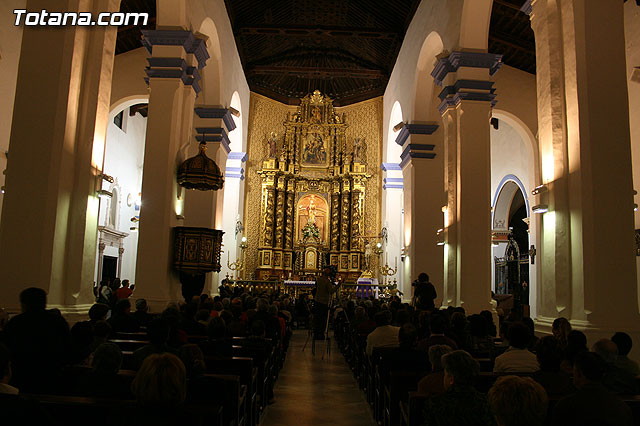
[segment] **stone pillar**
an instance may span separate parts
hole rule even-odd
[[[225,233],[223,236],[224,246],[224,254],[222,258],[222,267],[219,277],[226,277],[227,273],[231,276],[233,272],[227,266],[227,261],[232,262],[237,260],[241,260],[241,251],[239,248],[240,240],[244,234],[244,226],[242,223],[242,213],[241,208],[244,201],[244,164],[248,158],[246,152],[237,152],[231,151],[228,155],[226,166],[224,189],[225,206],[223,210],[223,229]],[[248,244],[257,245],[258,241],[248,241]],[[215,287],[213,293],[217,293]],[[228,198],[233,198],[230,202]],[[240,226],[237,225],[239,220]]]
[[[199,147],[200,142],[206,142],[207,149],[206,155],[215,161],[221,171],[224,171],[228,156],[230,152],[230,143],[227,132],[233,131],[236,127],[233,117],[228,109],[217,106],[208,106],[198,105],[194,110],[193,124],[195,135],[195,142],[189,145],[189,157],[196,154]],[[203,227],[213,229],[222,229],[224,195],[228,183],[225,178],[225,188],[215,191],[183,190],[184,196],[184,226]],[[206,273],[204,292],[210,294],[217,292],[219,281],[219,273]],[[224,252],[236,245],[235,233],[223,235]],[[222,256],[221,264],[225,264],[229,257],[228,251],[226,256]]]
[[[98,281],[102,281],[103,263],[104,251],[106,247],[106,243],[101,239],[99,240],[98,249],[98,270],[97,277]],[[100,283],[101,282],[96,283],[99,285]]]
[[[180,151],[181,145],[190,141],[192,133],[193,112],[196,95],[200,91],[198,70],[204,66],[209,56],[204,41],[196,38],[190,31],[168,30],[145,31],[143,43],[152,56],[148,59],[149,65],[146,70],[150,89],[149,108],[145,147],[137,262],[136,271],[136,296],[145,298],[155,307],[164,307],[167,301],[181,300],[181,286],[177,272],[173,268],[173,239],[172,228],[179,225],[182,209],[181,193],[176,180],[177,167],[185,158]]]
[[[120,246],[118,249],[118,260],[117,273],[117,277],[121,277],[122,264],[124,251],[125,251],[124,247],[122,247],[122,242],[120,242]]]
[[[411,272],[405,272],[404,266],[410,267],[410,260],[408,256],[403,257],[403,247],[405,247],[405,237],[403,219],[403,212],[405,209],[403,197],[403,192],[404,184],[402,174],[402,170],[399,163],[381,163],[381,169],[383,172],[383,202],[386,207],[383,211],[385,215],[383,218],[383,226],[387,228],[387,237],[384,243],[384,250],[389,256],[392,262],[396,256],[399,261],[396,276],[399,291],[403,293],[402,300],[409,301],[411,297],[411,290],[410,285],[403,286],[403,283],[411,283]],[[389,277],[392,282],[394,277]]]
[[[491,109],[495,101],[493,83],[485,80],[495,73],[501,64],[501,56],[487,53],[452,52],[449,56],[438,61],[432,75],[439,85],[446,84],[439,96],[442,102],[439,108],[445,125],[446,162],[445,185],[447,192],[447,226],[445,246],[445,268],[447,304],[461,305],[470,313],[478,313],[482,310],[490,309],[491,278],[491,230],[490,211],[491,205],[490,182],[491,175],[490,152],[490,123]]]
[[[437,245],[436,237],[437,231],[443,227],[442,214],[443,196],[442,185],[443,175],[441,158],[437,158],[436,147],[441,147],[441,133],[436,132],[440,126],[435,124],[413,123],[404,125],[396,138],[396,143],[403,147],[399,166],[402,171],[404,191],[404,235],[406,249],[404,287],[405,297],[409,299],[412,295],[411,283],[422,272],[428,273],[438,295],[436,306],[443,297],[443,260],[442,247]]]
[[[26,287],[37,286],[47,291],[49,304],[62,308],[80,305],[87,307],[95,300],[93,295],[99,202],[96,191],[99,187],[108,117],[116,31],[117,27],[64,27],[53,30],[24,26],[9,149],[0,232],[0,268],[3,272],[0,299],[10,311],[19,310],[18,294]],[[99,0],[87,5],[83,2],[82,9],[68,5],[67,12],[118,12],[119,1]],[[51,8],[51,2],[44,0],[28,0],[25,7],[32,12]]]
[[[613,331],[623,330],[640,339],[637,278],[635,264],[632,179],[625,55],[623,3],[576,0],[563,1],[561,5],[555,0],[535,0],[531,6],[531,20],[536,38],[539,141],[544,189],[537,197],[537,205],[547,205],[548,212],[538,216],[541,232],[539,287],[539,323],[547,326],[555,317],[566,316],[576,326],[585,330],[589,337],[610,336]]]

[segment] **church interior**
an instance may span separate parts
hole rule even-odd
[[[17,9],[37,12],[54,7],[47,0],[3,0],[0,10],[0,266],[0,320],[25,313],[24,290],[35,287],[45,290],[47,308],[61,314],[70,325],[86,322],[105,288],[127,280],[129,298],[155,313],[196,300],[239,300],[261,313],[258,297],[286,312],[289,302],[322,304],[320,282],[331,276],[332,341],[307,337],[296,315],[285,317],[271,376],[259,369],[265,385],[230,424],[296,424],[293,384],[300,380],[285,362],[284,331],[296,324],[287,361],[308,362],[301,354],[312,343],[315,363],[332,344],[335,351],[321,368],[355,386],[341,397],[365,404],[334,424],[420,424],[400,414],[395,397],[376,396],[375,363],[349,332],[355,307],[363,306],[372,322],[371,308],[392,309],[394,326],[399,312],[409,309],[419,325],[421,283],[432,282],[435,293],[428,310],[471,316],[485,311],[498,328],[494,338],[509,341],[506,330],[513,319],[531,324],[531,337],[556,336],[559,317],[593,344],[623,331],[640,347],[640,159],[640,0],[343,0],[248,1],[244,0],[92,0],[55,2],[62,12],[146,13],[149,21],[139,25],[45,27],[14,24]],[[616,355],[640,362],[640,349],[619,349]],[[115,342],[134,342],[134,335],[122,329]],[[261,417],[275,385],[277,402]],[[640,419],[638,397],[630,405],[636,422]],[[139,347],[131,343],[119,343],[123,353]],[[117,302],[103,315],[117,316]],[[308,424],[328,424],[308,417]],[[63,405],[48,399],[43,406]]]

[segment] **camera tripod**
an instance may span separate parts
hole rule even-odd
[[[330,339],[328,335],[329,327],[329,319],[331,314],[331,310],[333,299],[333,295],[331,295],[329,301],[327,314],[323,337],[324,337],[324,349],[322,353],[322,358],[324,361],[325,354],[330,355]],[[311,339],[311,343],[312,355],[315,355],[315,346],[316,340],[313,335],[314,333],[313,327],[308,331],[307,338],[302,349],[303,353],[310,339]],[[312,323],[313,325],[313,318]]]

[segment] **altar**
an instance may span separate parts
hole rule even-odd
[[[373,176],[367,172],[366,145],[364,137],[347,138],[347,117],[336,112],[332,100],[316,90],[302,99],[295,113],[288,113],[284,118],[284,131],[280,137],[275,131],[264,137],[265,155],[257,172],[261,181],[260,213],[257,240],[257,267],[254,276],[260,280],[289,278],[290,282],[315,278],[325,266],[333,264],[341,281],[355,282],[365,269],[365,251],[362,237],[367,229],[379,229],[378,218],[365,229],[365,213],[367,208],[377,209],[377,203],[367,206],[367,182]]]

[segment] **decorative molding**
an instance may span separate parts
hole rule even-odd
[[[232,115],[229,109],[220,106],[214,107],[203,107],[196,107],[194,110],[198,117],[205,119],[209,118],[216,119],[222,119],[228,132],[233,131],[236,127],[236,125]]]
[[[431,74],[437,84],[441,86],[445,78],[449,73],[457,71],[460,67],[481,68],[487,68],[491,76],[495,74],[502,65],[502,55],[498,54],[473,52],[463,52],[457,51],[452,53],[447,57],[439,59],[434,69]]]
[[[404,179],[400,177],[394,178],[390,177],[392,178],[384,178],[383,181],[383,189],[402,189],[404,188],[403,181]]]
[[[240,167],[226,167],[225,172],[225,177],[228,178],[237,178],[241,180],[244,180],[244,172],[245,172],[244,168]]]
[[[227,134],[223,128],[217,127],[207,128],[209,127],[197,127],[196,130],[196,134],[195,139],[199,142],[220,142],[222,146],[225,150],[227,154],[231,152],[230,146],[230,142]]]
[[[441,116],[449,108],[455,107],[463,100],[491,102],[491,108],[497,103],[495,91],[493,87],[494,83],[489,81],[473,80],[457,80],[454,85],[444,87],[438,96],[442,101],[438,107]]]
[[[405,123],[401,129],[395,141],[398,145],[403,146],[406,141],[411,134],[422,134],[431,135],[438,129],[439,125],[435,124],[421,123]]]
[[[432,151],[436,145],[428,144],[408,144],[403,151],[401,155],[401,160],[400,167],[404,169],[404,166],[408,164],[409,160],[413,158],[420,159],[432,159],[436,157],[436,153]]]
[[[199,83],[201,77],[199,72],[195,67],[187,65],[186,61],[182,58],[154,58],[152,57],[147,59],[149,66],[145,68],[146,77],[145,81],[148,85],[150,78],[176,78],[181,80],[183,84],[192,86],[197,95],[202,90]]]
[[[401,171],[402,169],[399,163],[382,163],[380,167],[382,171]]]
[[[198,69],[202,69],[205,65],[210,56],[207,50],[205,41],[195,37],[191,31],[181,30],[141,30],[143,37],[142,43],[149,53],[152,54],[152,49],[154,45],[171,46],[182,46],[187,54],[193,54],[198,62]]]
[[[520,11],[530,16],[532,11],[532,0],[526,0],[522,7],[521,6]]]
[[[230,152],[228,156],[228,160],[239,160],[242,162],[246,162],[248,158],[248,154],[245,152]]]

